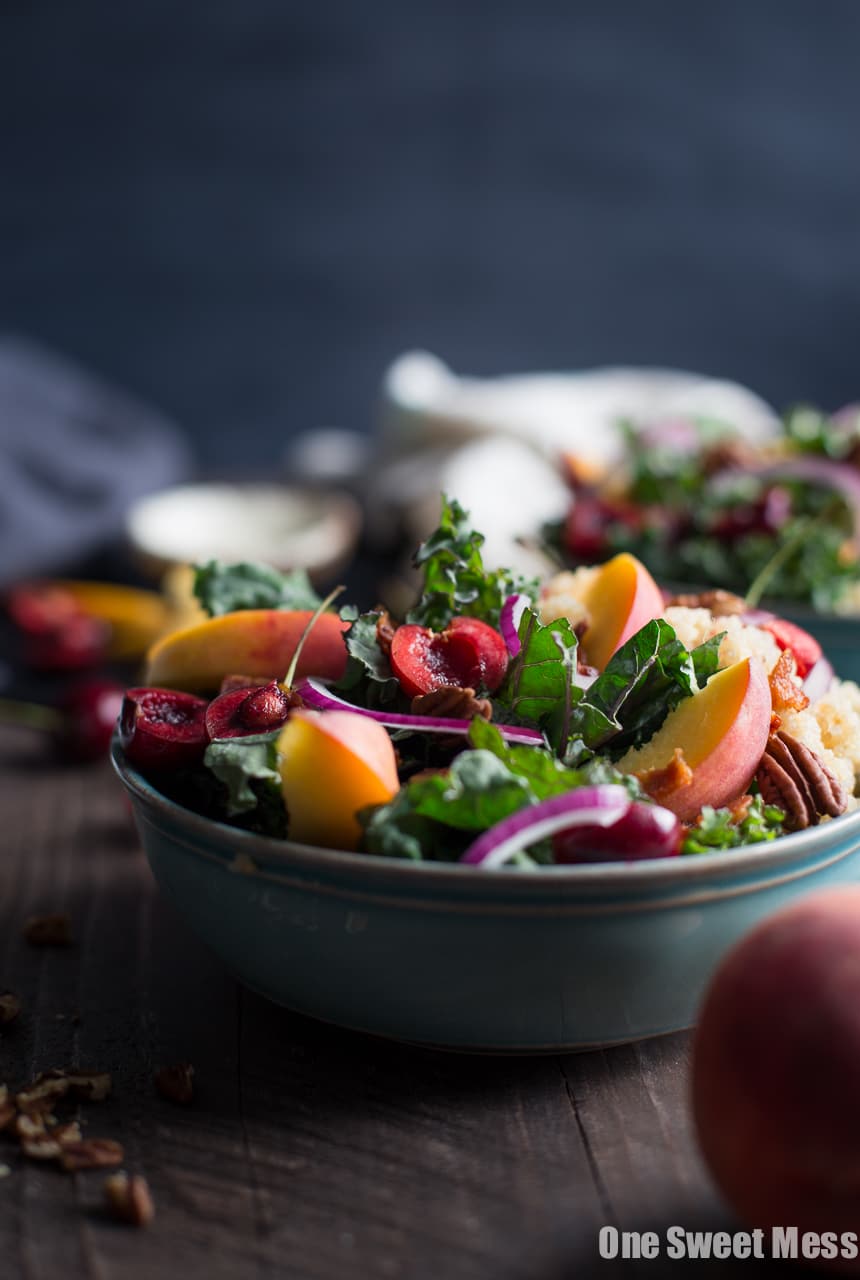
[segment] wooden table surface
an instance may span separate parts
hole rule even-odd
[[[401,1277],[435,1280],[553,1280],[585,1274],[677,1274],[692,1262],[605,1262],[597,1254],[599,1227],[663,1231],[674,1222],[691,1229],[733,1227],[697,1155],[687,1108],[688,1037],[684,1034],[603,1052],[527,1059],[456,1056],[400,1046],[313,1023],[241,989],[158,894],[109,765],[63,768],[51,765],[35,735],[0,733],[1,850],[0,869],[1,986],[16,992],[24,1008],[0,1039],[0,1080],[17,1087],[45,1068],[79,1066],[111,1071],[112,1097],[80,1108],[87,1134],[121,1140],[127,1169],[147,1177],[156,1205],[156,1219],[143,1230],[114,1223],[101,1210],[103,1172],[68,1173],[21,1157],[8,1135],[0,1143],[0,1160],[11,1168],[0,1184],[0,1277],[4,1280],[249,1280],[290,1277],[336,1280]],[[20,932],[29,914],[68,911],[77,941],[67,949],[32,947]],[[156,1065],[193,1062],[198,1092],[192,1107],[180,1108],[158,1097],[151,1080]],[[777,1263],[722,1263],[748,1277],[772,1269]]]

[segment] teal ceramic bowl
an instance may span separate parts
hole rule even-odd
[[[813,890],[860,881],[860,812],[765,845],[687,858],[519,871],[409,862],[327,850],[256,836],[202,817],[168,800],[129,766],[116,742],[112,761],[131,798],[140,835],[157,882],[192,927],[242,983],[282,1005],[313,1017],[386,1037],[457,1050],[532,1053],[586,1049],[679,1030],[692,1024],[705,984],[727,947],[760,918]]]

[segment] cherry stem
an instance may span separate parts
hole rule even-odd
[[[292,684],[303,648],[311,631],[321,615],[345,589],[345,585],[339,585],[331,591],[327,597],[321,602],[309,620],[302,633],[283,681],[282,685],[288,691],[292,688]]]
[[[0,698],[0,724],[18,725],[55,733],[63,727],[65,719],[61,712],[45,705]]]

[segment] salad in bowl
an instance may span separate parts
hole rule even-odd
[[[394,621],[383,607],[364,613],[317,600],[305,577],[250,564],[202,566],[195,590],[210,619],[165,638],[149,653],[148,684],[126,692],[119,733],[127,760],[172,799],[208,817],[276,838],[415,861],[446,861],[486,870],[686,856],[770,840],[840,815],[854,806],[855,773],[860,769],[860,689],[837,679],[813,636],[783,619],[748,608],[725,590],[667,599],[641,561],[624,551],[600,566],[559,574],[542,586],[483,568],[480,536],[457,503],[446,501],[440,526],[417,552],[424,590],[405,619]]]
[[[456,503],[446,502],[439,527],[416,554],[424,585],[410,613],[395,620],[383,607],[363,613],[316,598],[303,577],[252,565],[204,565],[197,571],[196,592],[209,617],[163,639],[150,651],[144,685],[127,690],[113,750],[156,880],[191,925],[245,985],[290,1008],[337,1024],[423,1044],[473,1051],[542,1052],[620,1042],[690,1026],[707,979],[728,947],[754,922],[802,892],[860,878],[860,812],[856,812],[855,779],[860,766],[860,688],[838,679],[810,633],[722,591],[667,599],[643,564],[628,552],[538,584],[483,566],[480,537]]]

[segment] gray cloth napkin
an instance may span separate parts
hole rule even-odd
[[[161,416],[68,361],[30,341],[12,336],[0,338],[0,586],[34,574],[56,572],[96,551],[121,535],[125,513],[134,499],[185,478],[193,468],[190,450],[180,431]]]

